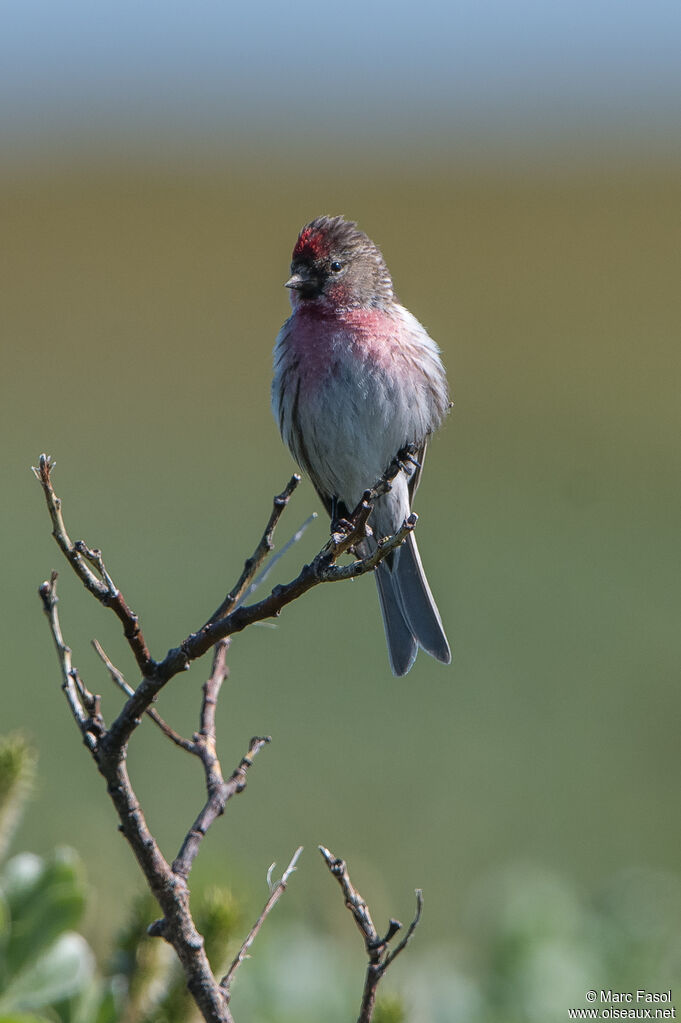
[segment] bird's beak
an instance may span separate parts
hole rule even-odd
[[[310,277],[300,272],[296,272],[288,279],[284,286],[292,290],[301,291],[310,285]]]

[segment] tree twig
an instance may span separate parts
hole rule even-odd
[[[72,542],[66,530],[62,514],[62,503],[55,493],[51,482],[51,473],[56,463],[47,455],[41,454],[38,467],[33,467],[33,471],[42,486],[53,527],[53,535],[60,548],[85,587],[104,605],[110,607],[122,623],[125,636],[141,672],[147,675],[153,668],[153,662],[142,633],[137,615],[132,612],[105,568],[100,550],[88,548],[82,541]],[[95,565],[99,574],[93,572],[89,565]]]
[[[154,708],[148,707],[145,713],[174,744],[188,752],[195,752],[193,742],[183,737],[166,722]],[[97,640],[93,638],[92,646],[108,670],[115,685],[129,697],[133,696],[135,691],[127,682],[122,672],[112,662]]]
[[[417,907],[415,916],[401,942],[390,952],[389,943],[402,928],[402,923],[391,918],[385,935],[381,937],[376,929],[366,902],[352,884],[345,861],[337,857],[323,846],[319,846],[319,850],[332,875],[337,879],[343,893],[345,904],[350,911],[363,938],[368,958],[368,962],[360,1010],[357,1023],[370,1023],[374,1011],[378,984],[395,958],[408,944],[420,920],[423,906],[423,896],[421,888],[416,890]]]
[[[187,877],[207,830],[217,817],[223,814],[226,804],[231,797],[243,791],[246,785],[246,774],[258,752],[272,740],[270,736],[251,738],[248,751],[241,760],[238,766],[226,782],[222,778],[219,761],[209,745],[200,745],[197,751],[204,765],[208,798],[184,840],[177,856],[173,863],[173,870],[178,876]]]
[[[267,917],[281,897],[286,889],[290,875],[296,870],[298,860],[303,850],[301,845],[296,851],[282,877],[276,884],[271,884],[270,875],[276,864],[272,864],[268,873],[268,884],[270,888],[270,895],[258,918],[225,975],[220,982],[220,986],[228,1003],[231,997],[231,985],[237,970],[242,961],[248,957],[249,950]]]
[[[246,774],[258,752],[272,740],[269,736],[251,738],[248,750],[228,780],[223,782],[218,759],[205,746],[201,746],[199,754],[204,765],[207,789],[209,794],[206,802],[186,836],[177,857],[173,862],[173,872],[179,876],[187,877],[206,832],[215,819],[223,814],[227,802],[235,795],[243,791],[246,786]]]
[[[92,751],[96,750],[98,739],[104,729],[104,723],[101,713],[99,697],[91,694],[84,685],[76,669],[72,663],[70,647],[64,642],[57,609],[57,586],[58,572],[52,572],[50,579],[39,586],[39,592],[54,641],[62,674],[62,688],[73,716],[80,730],[85,745]]]
[[[238,606],[226,617],[206,624],[199,633],[191,633],[179,647],[170,651],[159,667],[160,674],[170,671],[174,674],[186,667],[193,660],[201,656],[217,641],[240,632],[256,622],[278,617],[286,606],[321,583],[334,582],[355,578],[373,571],[390,552],[400,546],[417,523],[417,516],[412,513],[395,535],[380,540],[371,554],[348,565],[336,565],[337,560],[366,537],[365,526],[371,507],[362,506],[356,521],[350,520],[348,531],[334,534],[309,565],[305,565],[297,577],[289,583],[275,586],[269,595],[255,604]]]
[[[283,492],[273,498],[273,507],[270,517],[256,549],[251,557],[247,559],[240,577],[237,583],[210,617],[207,624],[218,621],[226,615],[239,604],[252,583],[255,576],[273,548],[273,538],[276,527],[291,497],[301,480],[300,475],[294,474],[289,481]]]
[[[277,554],[270,558],[263,568],[255,578],[238,602],[238,605],[242,603],[265,582],[278,562],[281,560],[291,547],[298,543],[311,523],[318,517],[317,512],[312,512],[293,535],[288,540]]]

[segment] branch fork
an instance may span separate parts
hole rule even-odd
[[[395,958],[405,949],[420,921],[423,907],[423,894],[421,889],[416,889],[416,913],[400,943],[393,949],[389,950],[389,944],[403,926],[398,920],[391,918],[385,936],[381,937],[373,922],[367,903],[351,882],[345,861],[337,857],[327,848],[320,845],[319,850],[329,870],[339,883],[344,897],[346,907],[349,909],[364,940],[368,961],[360,1012],[357,1023],[370,1023],[375,1006],[378,984]]]

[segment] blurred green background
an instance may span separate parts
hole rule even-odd
[[[389,674],[374,585],[369,579],[318,589],[286,610],[274,627],[255,627],[235,640],[218,718],[224,769],[235,767],[254,733],[274,736],[250,773],[248,789],[211,830],[195,868],[198,883],[229,882],[255,913],[264,899],[266,867],[306,846],[298,872],[277,914],[347,946],[362,967],[355,931],[315,851],[320,841],[346,858],[377,919],[411,918],[414,886],[424,887],[427,909],[410,956],[445,977],[474,970],[486,929],[500,927],[503,899],[479,913],[479,893],[516,874],[554,877],[563,901],[594,898],[636,871],[667,880],[650,888],[650,903],[662,913],[679,869],[679,522],[681,161],[671,131],[654,147],[640,118],[624,141],[576,131],[557,148],[535,127],[506,148],[503,135],[423,134],[423,124],[372,140],[364,124],[344,145],[291,116],[291,138],[225,131],[220,146],[193,141],[182,157],[133,133],[124,146],[107,146],[106,123],[82,131],[87,145],[61,145],[50,136],[8,152],[0,167],[0,221],[3,235],[2,396],[3,731],[20,726],[40,747],[38,791],[14,846],[42,852],[68,842],[83,854],[94,894],[84,931],[103,956],[139,878],[98,778],[68,714],[36,589],[52,568],[59,568],[63,631],[87,685],[100,692],[108,719],[120,704],[88,643],[95,635],[133,683],[136,677],[114,621],[83,592],[54,547],[40,489],[29,469],[43,450],[58,459],[54,479],[71,535],[103,549],[108,568],[141,618],[152,652],[160,658],[216,606],[260,536],[271,501],[294,469],[268,411],[272,343],[289,309],[283,283],[297,230],[319,212],[346,213],[381,245],[400,296],[442,346],[455,404],[447,426],[432,444],[417,504],[420,549],[455,652],[448,670],[421,655],[405,680]],[[130,750],[131,771],[150,824],[172,857],[203,798],[200,771],[145,723]],[[158,708],[181,732],[195,729],[205,663],[171,683]],[[284,581],[323,544],[327,526],[322,515],[275,572]],[[318,503],[305,482],[279,528],[282,543]],[[584,1004],[581,973],[560,1008]],[[665,986],[681,976],[676,960]],[[589,986],[611,986],[598,974]]]

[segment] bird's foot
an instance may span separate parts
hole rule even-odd
[[[396,465],[410,477],[414,467],[421,471],[422,465],[417,458],[418,450],[415,445],[410,444],[400,449],[395,459]]]
[[[332,534],[341,534],[348,535],[354,528],[354,524],[347,518],[343,517],[340,517],[332,519],[330,529]]]

